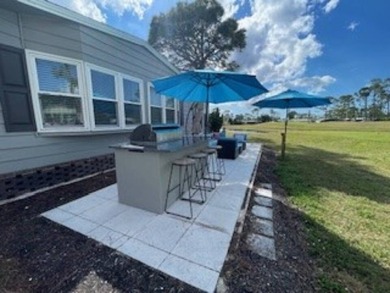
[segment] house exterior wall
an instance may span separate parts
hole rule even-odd
[[[124,40],[86,26],[43,12],[35,13],[33,9],[30,14],[27,8],[21,12],[2,9],[0,4],[0,44],[46,53],[79,60],[142,79],[146,101],[147,87],[148,82],[158,77],[174,74],[175,72],[144,47]],[[123,131],[119,132],[91,133],[72,135],[49,135],[32,132],[26,132],[14,133],[6,132],[0,104],[0,175],[8,173],[101,155],[111,153],[110,145],[128,141],[129,132]],[[146,109],[150,106],[146,104]]]
[[[18,23],[18,17],[17,13],[8,10],[2,9],[0,6],[0,43],[3,44],[15,47],[21,48],[20,33]]]

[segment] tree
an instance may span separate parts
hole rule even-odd
[[[217,67],[232,70],[238,68],[238,64],[234,62],[228,62],[229,55],[235,50],[240,50],[244,48],[246,44],[245,39],[245,29],[238,29],[238,22],[231,18],[223,20],[224,8],[215,0],[196,0],[193,2],[180,2],[166,14],[162,14],[153,17],[150,28],[148,42],[156,49],[168,58],[174,65],[183,70],[194,69],[201,69],[209,67],[213,68]]]
[[[368,118],[368,98],[371,92],[371,89],[368,87],[363,87],[358,91],[359,92],[355,94],[359,99],[363,101],[364,105],[365,120],[369,119]]]
[[[354,114],[354,110],[355,106],[354,103],[354,99],[352,95],[341,95],[339,99],[340,110],[343,114],[344,112],[344,118],[349,119],[354,118],[351,116],[355,116]]]
[[[384,93],[384,89],[382,80],[378,78],[371,80],[370,89],[373,97],[372,104],[370,108],[370,112],[371,116],[374,120],[377,120],[382,113],[382,105]]]
[[[295,111],[289,111],[288,113],[288,117],[289,121],[290,119],[294,119],[296,117],[298,113]]]
[[[252,109],[252,112],[253,116],[257,117],[255,118],[258,119],[259,117],[259,110],[260,112],[259,108],[256,107]]]
[[[384,93],[383,95],[384,103],[386,106],[386,112],[387,120],[390,120],[390,78],[387,78],[384,82]]]
[[[215,108],[210,114],[208,119],[211,131],[214,132],[219,132],[221,128],[223,125],[223,115],[220,115],[219,109],[217,108]]]

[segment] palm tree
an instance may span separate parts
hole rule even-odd
[[[349,115],[354,106],[354,99],[352,95],[342,95],[344,96],[340,96],[339,101],[341,108],[341,109],[344,114],[346,119],[348,119],[353,118]]]
[[[368,105],[368,97],[370,96],[371,92],[371,91],[370,87],[366,87],[368,86],[361,88],[356,95],[358,96],[358,98],[364,102],[364,108],[365,118],[366,122],[368,118],[368,111],[367,113]]]
[[[384,97],[383,95],[384,102],[386,105],[387,110],[386,112],[387,120],[390,120],[390,78],[387,78],[384,82]]]
[[[252,109],[252,114],[257,118],[258,118],[259,110],[259,108],[255,107],[257,108]]]
[[[383,105],[385,98],[384,82],[380,79],[379,78],[371,80],[371,86],[370,84],[371,91],[373,94],[373,104],[371,108],[372,113],[374,117],[374,118],[378,118],[381,113],[383,116],[382,108],[383,110]]]

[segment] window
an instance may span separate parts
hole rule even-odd
[[[143,117],[142,96],[143,98],[142,89],[142,81],[127,77],[122,79],[123,83],[123,97],[124,103],[125,121],[125,125],[139,124],[143,122]]]
[[[150,92],[150,118],[151,124],[159,124],[163,123],[163,110],[162,95],[159,94],[155,92],[154,87],[150,86],[149,88]]]
[[[33,55],[31,61],[30,65],[35,78],[32,79],[32,84],[35,89],[35,104],[37,120],[39,125],[38,129],[48,130],[62,128],[85,128],[85,115],[83,101],[81,93],[82,90],[80,78],[81,74],[81,68],[80,63],[71,60],[61,59],[54,60],[49,57]]]
[[[115,75],[107,73],[91,68],[90,71],[90,77],[92,98],[94,121],[95,126],[119,126],[118,111],[118,105],[116,92],[116,88]]]
[[[26,50],[27,61],[29,78],[31,82],[31,90],[34,112],[36,119],[38,131],[51,133],[62,132],[72,132],[117,130],[133,128],[139,124],[145,122],[144,107],[145,101],[143,80],[77,60]],[[163,105],[161,96],[157,95],[161,100],[154,99],[156,107],[160,109],[160,113],[156,119],[161,124],[164,118]]]
[[[175,101],[173,98],[165,97],[165,101],[166,103],[165,107],[166,119],[166,123],[174,123],[176,122],[175,115]]]
[[[155,92],[154,87],[149,83],[149,89],[150,111],[150,118],[151,124],[170,123],[176,123],[177,119],[177,112],[176,101],[172,98],[161,95]]]

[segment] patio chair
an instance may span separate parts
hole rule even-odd
[[[247,135],[246,133],[234,133],[233,136],[233,138],[237,139],[239,143],[243,144],[242,145],[242,151],[246,149]]]

